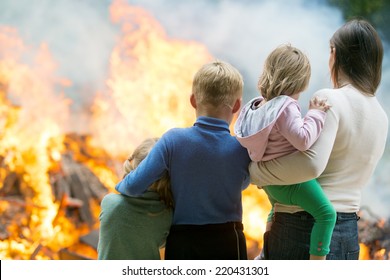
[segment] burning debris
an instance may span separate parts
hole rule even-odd
[[[361,218],[358,223],[359,231],[359,239],[361,246],[360,259],[375,260],[390,260],[390,219],[386,220],[382,218],[378,217],[371,212],[369,208],[366,207],[361,209]],[[366,215],[363,214],[368,214],[368,218]]]
[[[0,26],[0,183],[1,196],[0,201],[0,259],[56,259],[59,251],[79,242],[80,237],[96,229],[96,217],[100,211],[99,204],[101,197],[118,183],[118,168],[134,147],[144,138],[161,134],[171,127],[191,125],[194,117],[188,113],[191,107],[188,100],[191,89],[192,75],[204,63],[212,58],[203,44],[168,38],[160,24],[147,12],[141,8],[128,5],[124,1],[116,0],[110,7],[110,20],[119,27],[120,33],[110,56],[106,88],[103,93],[87,92],[95,98],[82,115],[87,115],[82,130],[90,131],[89,136],[69,135],[75,121],[79,121],[77,114],[71,113],[71,100],[64,97],[64,89],[72,85],[72,81],[56,76],[57,62],[53,59],[47,44],[42,43],[38,47],[27,45],[14,27]]]
[[[82,236],[88,234],[98,227],[98,218],[100,202],[104,195],[108,193],[109,189],[103,185],[98,177],[84,164],[76,161],[72,155],[73,151],[69,151],[61,156],[61,160],[55,168],[49,172],[50,183],[53,195],[52,200],[56,212],[51,222],[53,232],[51,236],[47,238],[40,233],[41,226],[34,221],[34,216],[37,211],[48,211],[45,206],[34,203],[34,190],[24,182],[23,178],[26,174],[14,172],[7,172],[0,191],[0,242],[2,251],[1,259],[38,259],[43,258],[56,259],[60,257],[59,253],[66,247],[71,247],[83,240]],[[0,164],[0,170],[7,170],[2,160]]]

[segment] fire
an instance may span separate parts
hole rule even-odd
[[[36,49],[25,44],[14,28],[0,26],[0,180],[3,185],[0,189],[0,196],[6,181],[13,175],[20,180],[20,191],[23,195],[24,201],[15,200],[10,197],[0,197],[0,213],[14,218],[13,223],[5,225],[9,236],[0,236],[0,259],[58,259],[58,251],[64,248],[72,248],[95,259],[97,253],[77,245],[80,235],[89,231],[91,227],[77,225],[65,214],[66,205],[79,203],[64,195],[59,199],[55,199],[52,185],[53,175],[64,171],[62,165],[66,155],[71,154],[74,160],[88,167],[110,191],[114,191],[114,187],[120,178],[123,159],[146,137],[159,136],[170,128],[191,126],[196,117],[189,101],[193,76],[200,66],[213,58],[201,43],[172,39],[168,37],[159,23],[146,10],[131,6],[120,0],[114,0],[110,8],[111,21],[121,29],[118,40],[111,54],[106,89],[96,95],[92,105],[88,123],[90,134],[85,136],[68,135],[66,128],[70,127],[70,102],[61,91],[72,82],[55,75],[57,66],[45,43]],[[270,205],[264,192],[251,185],[243,194],[244,224],[249,248],[253,257],[259,253]],[[100,210],[99,205],[92,201],[90,205],[96,222]],[[98,222],[91,226],[96,229]]]
[[[263,234],[265,230],[268,214],[271,208],[271,206],[266,195],[264,191],[259,190],[256,186],[250,185],[243,193],[243,222],[245,229],[245,234],[247,238],[247,246],[250,250],[247,251],[255,256],[250,257],[258,256],[257,255],[262,247],[263,241]],[[248,251],[252,251],[254,253]]]
[[[0,26],[0,93],[1,131],[0,135],[1,177],[3,182],[8,173],[20,174],[23,181],[19,190],[26,196],[25,209],[30,215],[29,219],[21,221],[22,231],[10,224],[9,231],[13,240],[0,241],[0,259],[6,259],[18,254],[21,259],[31,255],[36,247],[43,244],[54,247],[65,245],[69,238],[60,238],[59,243],[53,242],[53,238],[64,230],[63,226],[55,223],[58,211],[58,205],[53,200],[48,172],[55,165],[59,155],[63,150],[63,133],[62,128],[68,115],[68,101],[62,96],[56,87],[61,85],[61,80],[53,74],[56,66],[46,45],[42,44],[38,50],[34,51],[24,44],[14,29]],[[10,206],[8,201],[1,201],[2,212]],[[23,61],[31,61],[30,65]]]
[[[365,243],[360,243],[360,249],[359,260],[389,260],[390,258],[390,252],[387,252],[386,254],[386,249],[384,248],[378,249],[376,252],[375,249],[370,247],[370,246],[363,244]]]
[[[20,186],[25,201],[17,201],[7,197],[0,199],[0,210],[3,216],[21,215],[20,221],[8,224],[6,229],[7,235],[0,238],[0,259],[31,259],[58,258],[56,253],[62,248],[69,247],[76,242],[85,228],[76,226],[66,216],[64,207],[71,202],[65,194],[60,201],[54,199],[50,174],[62,172],[60,167],[63,155],[70,152],[72,156],[90,168],[108,188],[112,188],[118,180],[118,164],[143,138],[161,134],[171,127],[191,125],[193,118],[189,104],[192,76],[199,67],[212,58],[205,47],[198,43],[169,39],[160,25],[144,10],[127,5],[122,1],[114,1],[110,9],[112,21],[121,27],[121,35],[111,55],[109,73],[107,84],[108,92],[98,95],[93,103],[90,130],[94,132],[83,139],[83,148],[88,148],[87,157],[80,152],[80,142],[70,140],[65,133],[65,128],[69,127],[70,101],[65,98],[61,92],[62,87],[71,85],[70,81],[56,77],[55,72],[57,66],[51,56],[47,45],[43,44],[37,50],[25,44],[14,28],[0,26],[0,178],[2,182],[8,179],[10,174],[21,181]],[[99,212],[98,204],[91,204],[96,219]]]
[[[360,245],[360,249],[359,258],[361,260],[368,260],[372,259],[370,257],[369,247],[362,243],[358,244]]]
[[[390,226],[389,222],[382,218],[376,217],[373,218],[372,214],[368,208],[364,208],[359,212],[359,216],[364,217],[365,214],[369,214],[368,218],[360,219],[359,224],[359,230],[360,252],[359,259],[364,260],[389,260],[390,258],[389,233]]]
[[[122,1],[114,1],[110,9],[112,21],[121,26],[121,35],[111,55],[109,77],[107,81],[108,94],[99,96],[95,101],[93,108],[93,118],[92,122],[93,144],[99,147],[103,147],[113,156],[125,158],[145,137],[159,136],[172,127],[180,127],[192,125],[195,115],[189,101],[193,76],[200,66],[211,60],[211,56],[203,45],[196,42],[181,41],[168,38],[160,24],[146,11],[138,7],[129,6]]]

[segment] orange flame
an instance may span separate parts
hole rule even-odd
[[[81,230],[76,228],[65,216],[61,209],[61,202],[54,201],[49,178],[49,172],[55,169],[64,151],[65,128],[69,119],[69,101],[58,91],[60,87],[69,86],[72,82],[55,77],[56,66],[46,45],[42,44],[37,51],[25,45],[13,28],[0,27],[0,156],[4,157],[0,171],[0,178],[3,182],[8,172],[15,172],[23,176],[22,186],[27,199],[25,211],[32,217],[24,222],[22,228],[18,225],[10,225],[8,229],[12,236],[4,241],[0,241],[0,259],[22,258],[27,259],[34,255],[35,259],[46,258],[45,254],[37,254],[39,246],[45,246],[55,251],[70,246],[76,242]],[[90,154],[96,157],[106,153],[115,161],[121,162],[144,138],[163,134],[167,130],[173,127],[183,127],[192,125],[195,115],[189,101],[193,76],[200,66],[212,59],[206,48],[200,43],[169,39],[160,24],[143,9],[127,5],[121,0],[113,1],[110,9],[112,22],[121,26],[121,36],[111,54],[107,92],[97,96],[92,107],[91,136],[85,138]],[[246,226],[246,235],[254,240],[261,240],[266,214],[263,209],[264,196],[257,189],[250,187],[245,193],[243,201],[244,207],[244,222]],[[89,166],[105,185],[112,189],[118,180],[118,169],[106,167],[107,161],[97,162],[90,158],[83,158],[82,161]],[[0,201],[0,211],[4,212],[10,206],[8,202]],[[26,56],[30,58],[31,64],[23,62]],[[75,152],[78,147],[70,147]]]
[[[253,252],[257,255],[262,247],[263,243],[263,235],[265,231],[266,223],[268,214],[271,208],[268,198],[264,191],[258,189],[257,186],[251,185],[243,192],[243,223],[245,227],[245,234],[247,238],[247,246],[253,250],[258,249],[257,252]],[[249,249],[248,254],[249,256]]]
[[[9,259],[12,255],[19,254],[25,259],[25,255],[31,255],[35,245],[31,243],[45,244],[47,246],[56,246],[56,244],[51,244],[53,237],[63,230],[62,226],[53,223],[58,211],[58,206],[53,200],[48,172],[59,156],[63,149],[63,130],[68,114],[68,101],[59,94],[56,88],[60,80],[53,73],[56,67],[51,57],[46,45],[42,44],[38,50],[34,53],[23,43],[14,29],[0,26],[0,110],[1,114],[0,139],[0,154],[3,158],[2,165],[6,165],[8,172],[15,172],[22,175],[21,191],[26,195],[26,210],[30,215],[29,220],[24,222],[28,226],[23,229],[24,240],[15,233],[15,238],[11,241],[0,241],[0,259]],[[7,208],[7,202],[1,201],[2,211]],[[30,66],[22,61],[28,60],[32,61]],[[4,179],[4,172],[0,178]]]
[[[126,157],[132,149],[146,137],[159,136],[169,129],[176,126],[187,126],[192,124],[195,116],[189,102],[193,76],[200,66],[212,58],[204,46],[198,43],[178,40],[168,38],[161,26],[143,9],[127,5],[123,1],[119,0],[113,2],[110,9],[112,21],[121,26],[122,35],[112,53],[110,61],[110,76],[107,82],[109,92],[107,96],[99,96],[95,101],[93,108],[92,132],[94,137],[93,144],[99,147],[104,147],[113,156]]]
[[[370,250],[369,252],[370,248],[369,247],[362,243],[359,243],[360,247],[359,260],[368,260],[372,259],[370,257]]]
[[[110,57],[109,76],[106,82],[107,92],[99,93],[93,103],[90,125],[91,135],[85,138],[85,143],[91,156],[79,159],[89,167],[111,191],[120,178],[122,160],[146,137],[159,136],[172,127],[184,127],[192,125],[195,119],[195,115],[189,101],[193,76],[200,66],[212,59],[206,48],[199,43],[168,38],[160,24],[147,12],[141,8],[128,5],[122,0],[114,0],[110,8],[111,21],[121,27],[121,33]],[[47,46],[43,43],[37,51],[24,44],[14,29],[0,26],[0,179],[2,183],[10,171],[22,175],[21,191],[26,195],[25,210],[31,216],[22,219],[18,225],[8,225],[9,238],[0,242],[0,259],[27,259],[33,256],[37,259],[48,258],[43,254],[37,253],[40,246],[45,246],[56,252],[60,249],[75,244],[82,230],[71,223],[62,212],[60,202],[54,201],[48,174],[55,169],[64,151],[65,129],[68,125],[70,101],[64,98],[60,90],[72,83],[55,75],[56,65],[51,56]],[[264,192],[251,185],[243,194],[243,201],[245,233],[248,239],[248,245],[261,249],[263,235],[270,205]],[[0,197],[0,213],[5,212],[12,205]],[[361,243],[362,259],[370,258],[368,247]],[[384,250],[376,252],[376,258],[383,258]],[[96,217],[100,209],[92,203]],[[107,157],[112,161],[108,167]],[[95,160],[101,156],[102,161]],[[75,151],[78,147],[70,147]]]

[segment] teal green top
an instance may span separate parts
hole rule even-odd
[[[172,210],[167,208],[165,204],[160,199],[159,195],[155,192],[151,191],[147,191],[141,197],[130,197],[119,194],[109,194],[104,197],[101,203],[100,224],[98,251],[98,260],[160,260],[160,255],[159,249],[163,247],[171,225],[172,219]]]

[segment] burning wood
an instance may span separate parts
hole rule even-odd
[[[91,212],[90,199],[94,199],[100,203],[101,200],[108,190],[92,172],[90,169],[82,164],[75,162],[69,154],[62,156],[61,164],[63,172],[59,176],[58,173],[54,182],[54,187],[57,199],[61,199],[63,207],[78,209],[80,221],[85,222],[91,227],[94,223],[94,218]]]
[[[361,250],[360,259],[383,260],[390,260],[390,219],[386,220],[375,215],[367,208],[363,208],[361,212],[362,218],[358,221],[359,231],[359,238],[361,245]],[[363,212],[367,212],[370,216],[367,218],[363,216]]]
[[[91,170],[90,168],[81,163],[74,160],[72,151],[68,150],[62,157],[54,171],[49,172],[50,184],[52,189],[54,204],[58,206],[51,225],[55,231],[50,239],[45,239],[34,226],[34,211],[48,211],[45,207],[34,202],[34,193],[23,179],[24,173],[10,172],[5,165],[0,165],[0,171],[8,173],[0,187],[0,243],[2,251],[1,259],[39,259],[43,258],[56,259],[63,257],[65,246],[69,254],[79,254],[75,246],[80,240],[82,235],[92,231],[98,226],[98,217],[100,202],[103,197],[109,190]],[[69,241],[55,244],[54,239],[68,238],[64,235],[74,236]],[[92,247],[93,252],[97,249]]]

